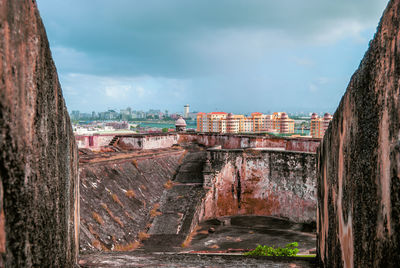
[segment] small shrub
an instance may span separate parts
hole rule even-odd
[[[140,185],[140,188],[145,191],[147,190],[147,187],[144,185]]]
[[[131,189],[127,191],[126,190],[125,195],[129,198],[135,198],[136,196],[135,192],[133,192],[135,191]]]
[[[137,168],[135,169],[139,169],[138,166],[137,160],[135,159],[133,160],[132,161],[133,165]]]
[[[298,247],[298,243],[296,242],[295,242],[287,244],[284,248],[279,247],[275,248],[274,246],[271,247],[264,245],[265,246],[259,245],[254,250],[244,253],[244,255],[249,256],[296,256],[296,255],[299,251],[297,247]]]
[[[157,216],[161,215],[163,214],[159,211],[158,210],[160,206],[157,202],[156,205],[155,203],[152,209],[151,208],[149,215],[150,213],[151,218],[153,218]]]
[[[120,218],[118,217],[112,217],[113,220],[117,223],[118,223],[123,229],[124,225]]]
[[[102,250],[100,241],[96,240],[93,240],[92,242],[92,246],[99,250]]]
[[[101,251],[109,251],[109,249],[103,244],[98,240],[96,239],[92,241],[92,246]]]
[[[164,184],[164,188],[167,189],[171,189],[173,187],[174,183],[170,180],[169,180]]]
[[[107,212],[111,218],[123,228],[124,226],[124,225],[120,218],[113,215],[113,213],[108,207],[105,203],[100,204],[102,205],[102,206]]]
[[[104,223],[104,220],[102,218],[98,213],[94,212],[92,212],[92,215],[93,219],[101,225],[105,224]]]
[[[150,236],[150,234],[143,232],[139,232],[138,235],[139,240],[142,241],[148,239]]]
[[[185,240],[181,245],[182,248],[186,248],[187,247],[190,245],[193,238],[198,232],[201,228],[200,226],[196,226],[191,233],[187,236]]]
[[[116,194],[112,194],[112,197],[115,203],[116,202],[117,203],[123,208],[124,206]]]
[[[140,242],[136,241],[126,244],[115,244],[112,250],[115,251],[132,251],[136,249],[141,245]]]

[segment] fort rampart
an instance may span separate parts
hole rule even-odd
[[[315,152],[320,143],[320,139],[312,138],[297,138],[275,137],[259,135],[247,135],[208,133],[159,133],[143,134],[121,135],[114,134],[92,135],[77,135],[76,140],[79,148],[86,148],[94,150],[100,150],[106,146],[113,145],[125,150],[157,149],[170,147],[175,144],[179,144],[183,145],[191,143],[196,143],[208,147],[220,146],[224,149],[266,148],[290,151],[311,152]]]

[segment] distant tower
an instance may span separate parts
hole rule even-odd
[[[280,124],[280,133],[284,133],[285,134],[289,133],[289,118],[287,114],[288,113],[283,112],[281,113]]]
[[[182,117],[187,118],[189,117],[189,106],[190,108],[189,104],[186,104],[184,107],[184,116]]]
[[[184,119],[183,119],[181,115],[176,121],[175,123],[176,131],[178,132],[182,132],[186,131],[186,123]]]

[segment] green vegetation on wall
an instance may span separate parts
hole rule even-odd
[[[288,244],[283,248],[279,247],[275,248],[274,246],[271,247],[264,245],[265,246],[259,245],[254,250],[244,253],[244,255],[249,256],[296,256],[296,255],[299,251],[297,247],[298,247],[298,243],[297,242],[293,242]]]

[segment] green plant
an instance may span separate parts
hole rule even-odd
[[[244,255],[249,256],[296,256],[296,255],[299,251],[297,247],[298,247],[298,243],[297,242],[293,242],[288,244],[283,248],[279,247],[275,248],[274,246],[270,247],[265,245],[264,246],[260,245],[257,246],[254,250],[244,253]]]

